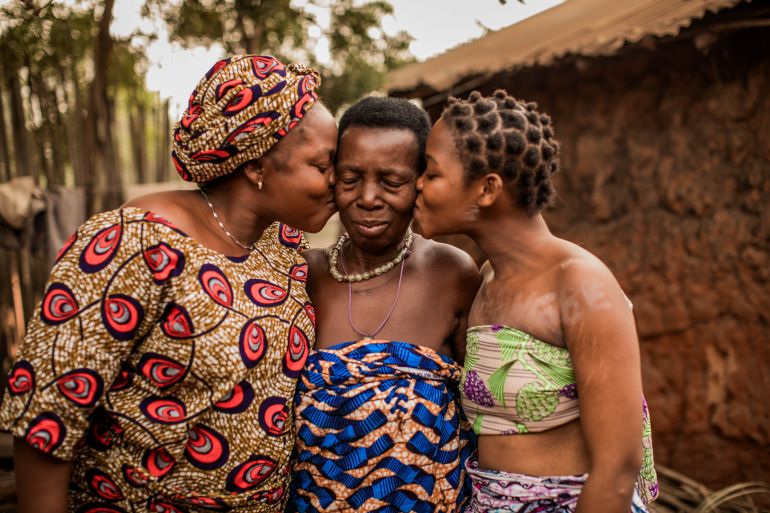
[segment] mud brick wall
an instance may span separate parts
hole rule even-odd
[[[500,86],[519,97],[535,101],[554,118],[557,138],[561,140],[563,171],[557,178],[558,204],[546,216],[555,233],[590,249],[610,266],[634,304],[641,344],[645,393],[651,407],[656,460],[716,488],[745,480],[770,478],[770,28],[721,33],[707,52],[696,49],[694,33],[628,49],[613,57],[575,60],[553,67],[497,76],[479,89],[488,95]]]

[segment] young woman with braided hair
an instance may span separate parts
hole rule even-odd
[[[484,268],[484,280],[471,308],[462,386],[463,408],[479,437],[478,458],[466,464],[475,484],[469,511],[615,513],[646,512],[645,504],[657,496],[647,411],[642,392],[638,343],[631,306],[613,275],[601,261],[585,249],[552,235],[541,213],[553,200],[552,175],[559,169],[558,148],[550,118],[537,110],[537,104],[521,102],[500,89],[490,98],[473,91],[467,100],[453,99],[431,131],[427,144],[427,169],[419,180],[415,219],[424,237],[461,233],[470,236],[490,259]]]

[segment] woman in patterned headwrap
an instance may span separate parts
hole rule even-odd
[[[79,513],[237,511],[262,512],[283,511],[289,478],[288,460],[294,443],[291,397],[314,337],[314,313],[305,289],[307,265],[298,252],[303,230],[319,231],[334,211],[332,167],[337,134],[333,116],[317,101],[318,73],[297,65],[285,65],[272,57],[247,55],[218,61],[198,84],[174,133],[172,159],[181,177],[199,184],[200,191],[178,191],[142,197],[116,210],[96,215],[79,228],[62,249],[10,375],[0,413],[0,427],[14,434],[20,512]]]

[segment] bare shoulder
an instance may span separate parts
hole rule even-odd
[[[124,207],[133,207],[152,212],[157,215],[166,219],[176,226],[183,230],[195,225],[195,214],[197,210],[196,198],[197,194],[193,191],[180,191],[167,191],[150,194],[138,197],[131,200],[124,204]]]
[[[599,258],[579,247],[577,251],[571,251],[559,264],[555,274],[556,284],[562,307],[574,309],[580,305],[594,309],[601,306],[608,308],[628,305],[628,300],[612,272]]]
[[[322,272],[328,265],[328,261],[327,250],[323,248],[313,248],[304,251],[301,253],[307,262],[311,275],[315,273]]]
[[[418,248],[422,255],[421,261],[424,261],[427,267],[437,271],[445,276],[450,275],[455,276],[464,282],[469,281],[477,284],[480,283],[480,275],[478,267],[472,257],[464,251],[451,245],[430,240],[425,239],[416,234]]]
[[[122,206],[138,208],[149,211],[167,219],[173,221],[172,217],[177,217],[184,216],[189,210],[189,206],[192,201],[190,191],[164,191],[137,197],[127,202]]]

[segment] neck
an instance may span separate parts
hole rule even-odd
[[[266,217],[259,211],[259,202],[255,200],[252,184],[237,183],[237,178],[205,191],[208,198],[220,219],[229,232],[239,241],[243,244],[250,245],[259,240],[263,232],[274,220],[264,218]],[[222,231],[212,216],[211,221],[216,225],[216,229]],[[224,238],[229,238],[223,233]]]
[[[482,220],[476,223],[473,228],[468,234],[486,255],[496,275],[516,273],[537,269],[543,265],[543,259],[542,250],[543,246],[554,238],[541,214],[529,216],[521,212],[507,214],[497,219]]]
[[[354,273],[370,271],[394,259],[402,247],[406,233],[406,230],[396,240],[381,248],[374,249],[361,247],[354,244],[349,240],[343,247],[341,251],[348,273]]]

